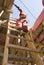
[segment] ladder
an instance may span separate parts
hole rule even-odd
[[[26,54],[25,54],[26,48],[22,46],[19,46],[18,39],[24,40],[23,39],[26,40],[26,38],[23,38],[22,37],[20,38],[18,36],[16,36],[16,32],[18,34],[20,33],[21,34],[21,31],[16,30],[16,28],[15,28],[15,22],[12,21],[9,21],[9,23],[8,23],[8,29],[7,29],[6,41],[5,41],[5,49],[4,50],[3,62],[2,65],[10,64],[8,63],[8,56],[10,59],[13,59],[13,62],[12,63],[14,64],[13,62],[15,61],[16,64],[22,64],[22,61],[23,61],[23,64],[25,62],[25,64],[24,65],[27,64],[26,62],[28,62],[29,63],[31,61],[31,58],[29,58],[27,57],[27,58],[26,57],[22,57],[19,54],[21,54],[21,55],[23,54],[25,56]],[[9,48],[12,48],[13,49],[14,48],[14,50],[11,51],[12,52],[13,51],[15,55],[17,53],[17,47],[19,49],[18,52],[17,56],[12,54],[12,55],[7,53],[9,53]],[[10,39],[11,37],[14,38],[16,45],[10,44]],[[25,49],[25,51],[23,52],[23,50]],[[16,62],[17,59],[18,63]],[[11,63],[11,61],[9,61]],[[15,36],[14,33],[15,33]],[[22,50],[22,49],[24,49]],[[24,60],[26,60],[24,61]],[[24,32],[23,32],[24,33]],[[17,40],[16,39],[17,39]],[[13,42],[12,42],[13,43]],[[20,50],[21,49],[21,50]],[[22,51],[22,52],[21,52]],[[23,53],[22,52],[23,52]],[[19,55],[19,56],[18,56]],[[20,61],[21,61],[21,62]]]
[[[16,28],[15,28],[15,22],[14,21],[9,21],[9,23],[8,23],[8,29],[7,29],[6,41],[5,41],[5,49],[4,50],[3,62],[2,65],[5,65],[8,64],[8,65],[13,64],[14,65],[15,62],[15,65],[28,65],[28,64],[31,65],[31,62],[34,62],[30,56],[30,52],[32,57],[33,56],[33,58],[35,61],[37,65],[41,64],[40,65],[43,65],[43,63],[42,60],[40,59],[39,53],[41,52],[36,50],[35,46],[34,46],[34,43],[31,41],[31,39],[29,39],[29,36],[28,33],[23,32],[16,30]],[[28,46],[28,47],[25,47],[25,45],[24,46],[21,46],[18,44],[18,39],[20,39],[23,44],[26,41],[27,44]],[[10,39],[11,37],[14,38],[14,40],[17,40],[15,41],[16,44],[14,45],[14,44],[10,44]],[[15,49],[11,51],[11,52],[13,51],[15,53],[11,55],[11,54],[9,54],[9,48]],[[20,36],[20,37],[18,37],[18,34],[20,34],[21,35],[22,33],[25,34],[25,38],[24,37],[23,38]],[[10,62],[10,64],[8,62],[9,59],[8,59],[8,57],[11,58],[13,61],[9,61]],[[25,56],[25,54],[27,54],[27,56]],[[11,33],[13,31],[14,33]],[[14,55],[14,54],[17,54],[17,55]],[[16,33],[18,33],[16,34]],[[21,52],[21,51],[23,51]],[[23,54],[22,53],[23,52]],[[24,52],[26,52],[24,53]],[[15,34],[14,34],[15,33]],[[24,40],[24,41],[23,41]],[[13,42],[14,43],[14,42]],[[18,54],[17,53],[18,53]],[[20,55],[21,54],[21,55]],[[21,56],[22,55],[22,56]],[[24,55],[24,56],[23,55]],[[28,57],[29,56],[29,57]],[[17,62],[18,61],[18,62]]]

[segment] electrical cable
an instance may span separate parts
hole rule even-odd
[[[19,0],[25,7],[29,13],[33,16],[34,20],[36,18],[27,7],[21,0]]]

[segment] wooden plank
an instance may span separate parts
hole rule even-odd
[[[10,24],[8,27],[9,30],[15,31],[21,34],[22,33],[27,34],[25,32],[18,30],[17,29],[14,25],[11,26]],[[13,27],[15,28],[12,28]]]
[[[20,37],[10,34],[8,34],[9,37],[13,37],[14,38],[23,40],[28,41],[30,41],[31,43],[32,40],[28,38],[24,38]]]
[[[7,1],[8,0],[4,0],[4,7],[6,7]]]
[[[7,47],[9,43],[9,37],[8,37],[8,34],[6,38],[6,42],[5,41],[4,56],[3,56],[3,62],[2,65],[6,65],[8,61],[8,48]],[[7,34],[11,32],[8,29]],[[9,32],[8,31],[9,31]]]
[[[29,48],[20,46],[11,44],[9,44],[8,47],[10,47],[18,49],[27,51],[31,52],[40,53],[40,51],[36,50],[32,48],[33,49]]]

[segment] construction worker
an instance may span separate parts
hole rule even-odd
[[[17,19],[16,24],[17,31],[18,30],[26,32],[29,31],[27,29],[27,25],[26,16],[22,10],[23,9],[18,8],[20,7],[15,4],[16,7],[19,11],[20,12],[19,19]],[[19,34],[18,33],[18,37],[25,37],[25,34],[22,33],[21,35]],[[22,44],[21,43],[21,40],[19,39],[18,38],[18,43]]]
[[[21,29],[25,32],[29,31],[27,29],[27,25],[26,16],[22,10],[23,9],[20,9],[15,3],[15,5],[19,11],[20,13],[19,17],[21,18],[17,19],[16,24],[17,29],[21,30],[19,29]]]

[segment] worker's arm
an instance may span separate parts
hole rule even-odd
[[[22,11],[19,6],[18,7],[15,3],[15,6],[18,10],[22,12]]]

